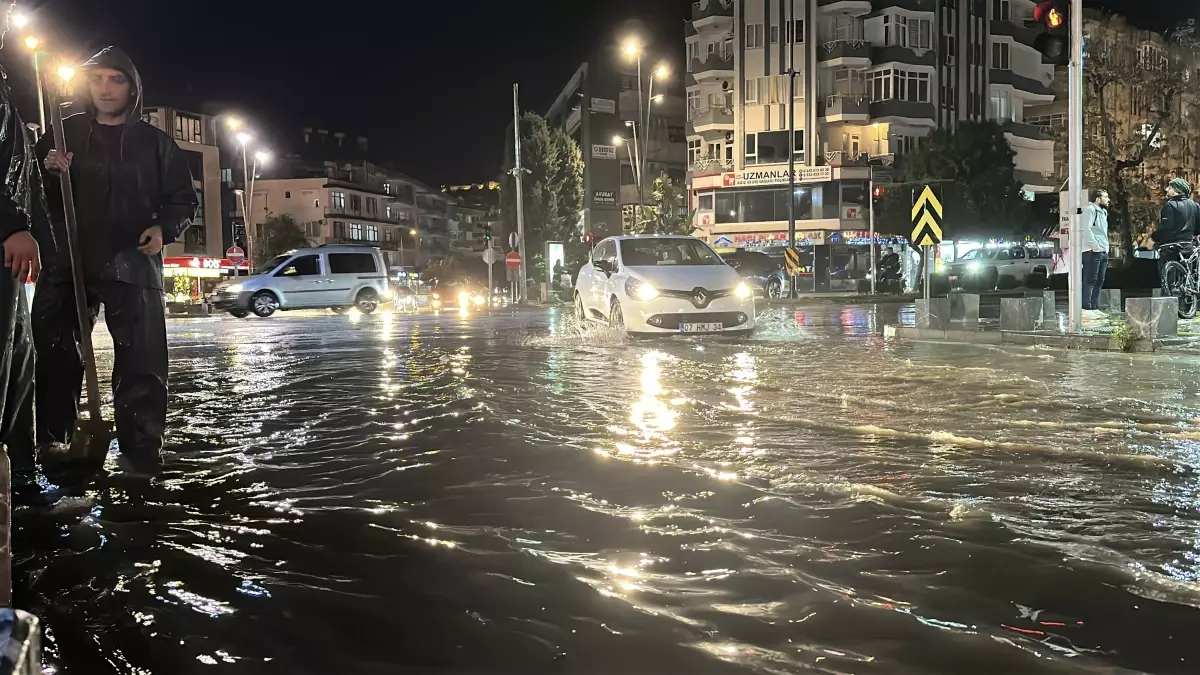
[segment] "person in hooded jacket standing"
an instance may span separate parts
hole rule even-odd
[[[186,159],[171,137],[142,120],[143,87],[132,61],[119,48],[107,47],[80,67],[87,87],[86,110],[63,120],[67,153],[57,153],[49,133],[36,146],[37,157],[42,160],[52,236],[66,242],[60,179],[68,174],[72,182],[90,321],[84,330],[92,330],[101,304],[114,345],[113,394],[118,443],[122,454],[137,462],[157,464],[166,426],[168,364],[161,249],[179,238],[195,216],[198,200]],[[77,419],[83,375],[69,253],[63,245],[56,256],[47,259],[33,299],[33,329],[36,352],[37,443],[69,443]]]

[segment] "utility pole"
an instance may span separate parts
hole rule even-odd
[[[787,248],[794,248],[796,244],[796,217],[795,210],[796,192],[795,169],[795,87],[796,72],[794,65],[794,52],[797,41],[794,0],[787,0],[789,7],[789,21],[785,36],[791,38],[786,46],[788,51],[788,127],[789,133],[788,142],[789,146],[788,157],[788,235]],[[790,286],[789,297],[795,298],[797,294],[797,277],[789,273]]]
[[[527,263],[524,228],[523,185],[523,175],[524,171],[521,160],[520,120],[519,111],[518,84],[514,83],[513,88],[514,150],[515,165],[513,170],[515,179],[517,214],[518,242],[517,251],[521,257],[518,286],[519,292],[519,301],[523,302],[527,300],[527,280],[526,267]]]
[[[1070,15],[1069,114],[1069,150],[1069,191],[1068,200],[1070,207],[1068,234],[1069,247],[1068,252],[1068,333],[1080,333],[1082,328],[1082,256],[1080,227],[1082,214],[1083,128],[1083,0],[1071,0]]]

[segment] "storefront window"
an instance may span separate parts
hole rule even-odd
[[[789,213],[787,199],[788,187],[775,189],[738,191],[724,190],[716,193],[716,223],[732,223],[775,222],[789,220]],[[796,187],[795,196],[795,219],[806,220],[813,218],[813,187],[805,185]]]

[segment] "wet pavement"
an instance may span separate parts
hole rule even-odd
[[[564,311],[539,310],[499,316],[282,314],[267,320],[218,318],[172,322],[172,452],[154,481],[113,471],[77,498],[15,513],[17,602],[45,619],[47,664],[59,673],[795,673],[1194,673],[1200,671],[1200,646],[1193,637],[1200,614],[1200,412],[1200,357],[1183,354],[1137,355],[883,341],[877,334],[912,308],[822,305],[766,311],[754,339],[684,338],[632,341],[600,327],[580,328]],[[104,336],[97,345],[106,361],[112,347]]]

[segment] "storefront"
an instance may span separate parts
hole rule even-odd
[[[796,277],[799,292],[861,292],[870,278],[870,231],[810,230],[796,232],[796,247],[800,254],[800,274]],[[756,250],[776,258],[782,265],[787,241],[786,231],[720,234],[707,237],[708,242],[719,252],[736,249]],[[876,235],[877,255],[881,256],[889,245],[903,256],[908,243],[904,238]]]
[[[248,275],[250,271],[249,261],[244,261],[237,265],[226,259],[199,257],[166,257],[163,264],[164,290],[168,297],[168,302],[187,305],[204,303],[207,297],[222,280],[235,275]]]

